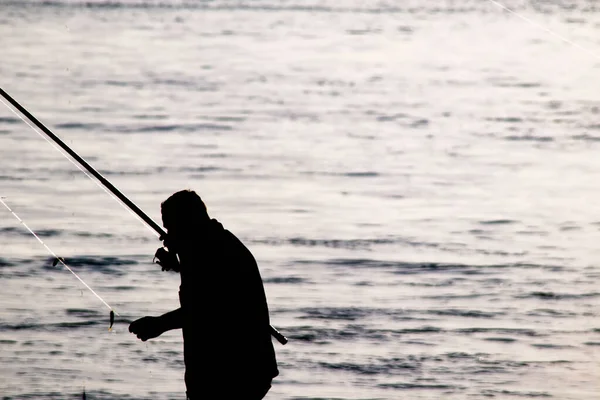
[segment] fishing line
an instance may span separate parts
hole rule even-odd
[[[5,202],[1,196],[0,201],[4,206],[27,230],[30,233],[38,240],[54,258],[55,262],[57,260],[69,271],[89,290],[105,305],[109,308],[110,311],[118,315],[108,303],[100,296],[81,278],[66,264],[62,258],[58,257],[54,251],[50,247],[44,243],[38,235],[16,214]]]
[[[513,10],[501,3],[495,0],[488,0],[489,2],[506,11],[525,21],[533,26],[546,32],[568,44],[600,60],[600,54],[596,53],[561,35],[523,15]]]
[[[137,219],[148,229],[157,236],[161,235],[151,227],[138,215],[134,212],[121,201],[110,191],[103,185],[91,176],[81,165],[76,162],[58,146],[39,130],[39,128],[31,123],[30,120],[35,120],[35,117],[28,113],[26,115],[28,119],[24,118],[22,114],[17,112],[11,105],[7,104],[0,96],[0,101],[12,112],[54,148],[86,176],[104,191],[113,199]],[[0,93],[5,93],[1,88]]]

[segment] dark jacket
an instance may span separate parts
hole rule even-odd
[[[197,392],[213,385],[268,385],[278,373],[276,358],[271,338],[268,306],[261,277],[254,257],[238,238],[213,219],[206,228],[185,243],[179,243],[178,252],[181,263],[180,303],[183,314],[184,359],[186,368],[185,380],[188,392]]]

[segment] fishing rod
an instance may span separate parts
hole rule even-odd
[[[80,156],[74,151],[49,129],[36,118],[4,90],[0,87],[0,95],[6,99],[10,104],[30,121],[49,138],[70,156],[74,159],[102,184],[102,187],[107,190],[119,199],[127,208],[144,222],[157,234],[160,240],[164,240],[168,234],[155,222],[110,182]],[[288,339],[272,326],[270,326],[270,332],[273,337],[282,344],[286,344]],[[25,122],[31,126],[26,120],[19,116]]]
[[[97,171],[58,137],[7,93],[0,87],[0,94],[14,107],[25,116],[38,128],[88,171],[92,175],[107,189],[140,218],[150,227],[156,231],[160,237],[166,237],[166,232],[138,207],[121,192],[110,182]]]

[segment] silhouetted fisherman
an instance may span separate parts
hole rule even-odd
[[[270,388],[272,380],[278,373],[276,358],[271,338],[268,308],[262,280],[254,257],[238,238],[226,229],[216,220],[209,217],[204,203],[194,191],[184,190],[174,194],[161,204],[162,219],[168,235],[164,240],[165,247],[157,250],[156,257],[163,270],[173,270],[181,273],[181,284],[179,294],[181,307],[159,317],[144,317],[131,323],[129,330],[143,341],[157,337],[168,330],[182,328],[184,344],[185,378],[188,399],[258,400],[263,398]]]

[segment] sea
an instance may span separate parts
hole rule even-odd
[[[500,399],[600,400],[600,5],[594,0],[38,0],[0,0],[0,86],[159,224],[161,202],[178,190],[193,189],[204,199],[210,214],[241,239],[257,259],[269,303],[271,324],[290,340],[285,346],[274,341],[280,372],[265,400]],[[177,330],[143,343],[128,331],[129,323],[143,316],[162,314],[178,307],[179,276],[152,263],[155,250],[162,245],[155,231],[142,222],[2,98],[0,114],[0,400],[53,399],[185,400],[182,336]],[[206,287],[228,291],[227,282],[205,282]],[[225,372],[236,385],[235,359]],[[238,325],[238,337],[243,340],[246,327]],[[109,309],[116,313],[110,330]]]

